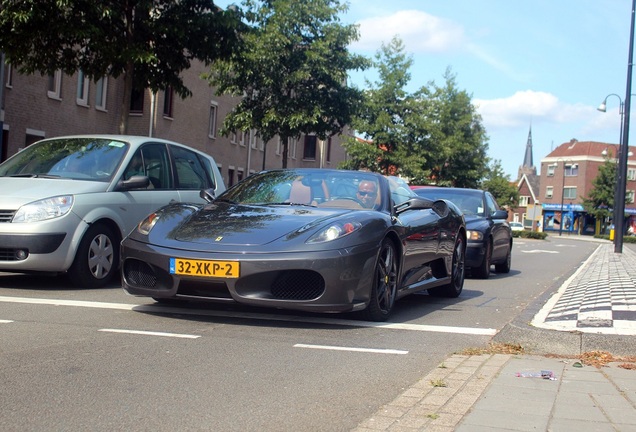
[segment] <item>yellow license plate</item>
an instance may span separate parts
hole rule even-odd
[[[171,274],[207,277],[234,278],[239,278],[240,262],[225,261],[194,260],[174,258],[170,258],[170,266],[169,270]]]

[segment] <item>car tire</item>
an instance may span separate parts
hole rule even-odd
[[[485,245],[485,251],[482,263],[477,267],[472,269],[472,275],[480,279],[488,279],[490,275],[491,262],[492,252],[492,246],[490,241],[487,241]]]
[[[397,293],[397,263],[395,247],[389,239],[385,239],[382,244],[375,265],[369,304],[365,310],[365,315],[368,320],[373,321],[385,321],[389,317],[394,305]]]
[[[495,269],[496,273],[509,273],[511,268],[511,254],[512,248],[510,245],[505,261],[501,263],[495,265]]]
[[[84,235],[78,247],[74,261],[68,271],[69,278],[75,286],[85,288],[99,288],[108,284],[118,272],[119,256],[119,242],[115,233],[111,228],[104,224],[98,223],[90,226]]]
[[[465,276],[465,246],[463,238],[458,236],[453,251],[450,281],[448,284],[438,287],[432,288],[428,290],[429,295],[437,297],[456,298],[462,293]]]

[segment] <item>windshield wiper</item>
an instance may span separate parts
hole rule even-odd
[[[62,178],[58,175],[42,174],[14,174],[7,177],[18,178]]]

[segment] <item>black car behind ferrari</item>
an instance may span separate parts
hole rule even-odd
[[[415,291],[428,290],[429,294],[450,297],[458,297],[463,289],[466,234],[463,216],[456,206],[446,201],[420,198],[400,179],[366,172],[318,169],[287,169],[261,172],[245,179],[216,198],[208,195],[208,204],[177,203],[162,208],[149,216],[123,241],[121,250],[123,285],[126,292],[134,295],[149,296],[158,301],[197,300],[240,303],[257,306],[320,312],[364,311],[366,319],[378,321],[387,319],[397,299]]]
[[[494,263],[496,273],[509,273],[511,268],[512,238],[512,232],[507,220],[508,214],[506,210],[500,209],[494,197],[487,191],[475,189],[438,187],[413,187],[414,192],[421,197],[434,200],[445,199],[453,202],[461,209],[465,217],[467,232],[467,239],[466,266],[472,276],[484,279],[489,278],[491,267]]]

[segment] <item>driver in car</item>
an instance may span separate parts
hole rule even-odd
[[[357,194],[357,199],[362,203],[365,208],[371,208],[375,205],[377,193],[377,187],[375,182],[362,180],[359,184]]]

